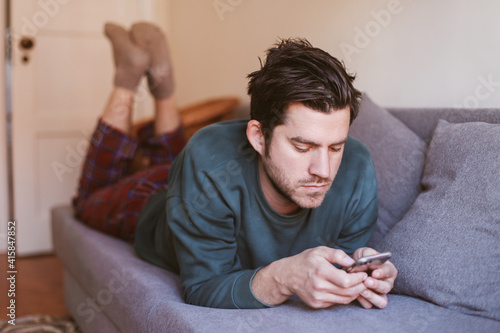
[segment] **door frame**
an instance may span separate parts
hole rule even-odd
[[[14,220],[13,172],[12,147],[12,120],[11,85],[12,81],[11,72],[12,66],[10,28],[11,30],[10,11],[11,0],[1,0],[0,19],[1,32],[4,38],[0,46],[0,53],[4,56],[3,61],[3,65],[0,70],[0,74],[3,78],[0,81],[0,104],[4,106],[5,113],[0,117],[0,154],[3,158],[0,158],[0,178],[2,184],[7,184],[7,186],[0,186],[0,254],[7,253],[7,223]]]

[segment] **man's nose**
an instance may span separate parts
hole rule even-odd
[[[317,150],[313,155],[311,160],[309,172],[310,174],[321,178],[326,179],[330,177],[330,161],[329,156],[327,151]]]

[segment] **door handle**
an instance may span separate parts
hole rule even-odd
[[[22,37],[20,41],[19,42],[19,47],[23,50],[29,50],[33,48],[35,43],[33,39],[29,37]]]
[[[29,62],[29,58],[27,54],[35,45],[35,42],[33,38],[24,36],[20,39],[19,43],[19,47],[23,54],[22,59],[23,63],[25,63]]]

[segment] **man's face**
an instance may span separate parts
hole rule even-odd
[[[331,186],[340,165],[346,140],[348,136],[350,113],[348,107],[327,114],[313,110],[300,103],[294,103],[288,107],[284,124],[275,127],[269,147],[269,154],[261,154],[260,175],[260,181],[266,198],[274,209],[283,214],[291,214],[299,208],[314,208],[320,205]]]

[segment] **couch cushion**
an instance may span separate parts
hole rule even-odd
[[[500,125],[474,122],[461,124],[451,124],[442,119],[438,124],[429,148],[422,183],[424,189],[406,216],[394,228],[379,245],[379,249],[393,251],[393,262],[399,270],[394,291],[408,295],[421,297],[440,305],[466,313],[500,320],[500,143]]]
[[[439,120],[443,119],[451,123],[482,122],[500,124],[500,109],[488,108],[473,109],[459,108],[420,108],[392,107],[387,109],[391,114],[403,122],[406,126],[420,137],[428,144],[431,140],[435,129]]]
[[[326,309],[312,310],[299,300],[289,301],[280,306],[267,309],[235,310],[204,308],[191,305],[165,302],[155,307],[151,315],[150,332],[214,332],[218,333],[227,332],[245,333],[256,332],[316,333],[329,332],[356,333],[376,332],[391,333],[448,332],[452,333],[471,332],[497,332],[500,328],[500,322],[475,316],[470,316],[438,306],[420,299],[401,295],[388,295],[389,304],[384,310],[376,309],[366,310],[355,304],[347,305],[335,305]]]
[[[400,221],[420,192],[420,182],[423,169],[426,147],[426,143],[399,120],[393,116],[386,110],[376,105],[365,93],[362,99],[359,114],[350,128],[350,135],[357,138],[367,146],[373,158],[378,184],[379,216],[374,233],[368,245],[373,246],[381,240],[396,223]]]

